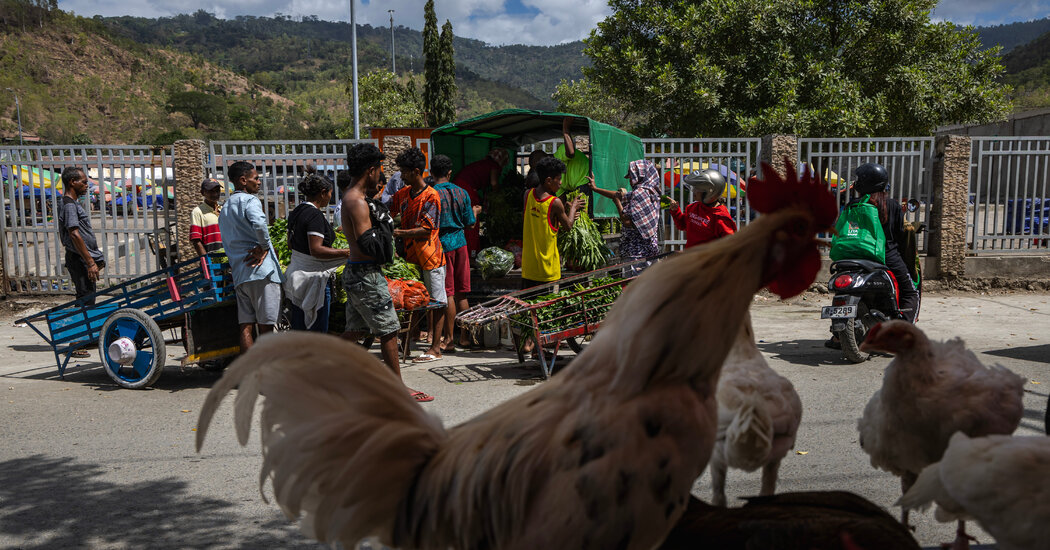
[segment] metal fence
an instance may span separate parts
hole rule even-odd
[[[213,176],[223,181],[226,167],[237,161],[246,161],[256,166],[260,177],[260,196],[265,211],[271,222],[276,218],[285,218],[304,198],[297,192],[297,183],[305,174],[305,166],[312,163],[319,173],[326,175],[335,183],[337,171],[346,169],[347,149],[358,143],[378,144],[376,140],[364,140],[272,141],[211,141],[209,165]],[[335,228],[341,224],[335,219],[337,193],[333,193],[333,201],[325,213]],[[224,195],[232,192],[232,185],[227,185]]]
[[[100,275],[99,287],[104,287],[144,275],[159,269],[158,242],[171,249],[169,226],[174,223],[174,182],[170,147],[89,145],[85,146],[34,146],[0,147],[0,189],[6,214],[0,218],[0,244],[4,251],[5,271],[14,292],[39,293],[68,293],[73,289],[64,266],[65,252],[59,239],[57,218],[62,202],[60,174],[65,167],[74,166],[84,169],[89,179],[89,193],[79,201],[91,218],[92,227],[106,259],[106,266]]]
[[[971,143],[971,164],[967,239],[969,248],[975,254],[988,254],[1045,252],[1050,241],[1050,196],[1048,192],[1048,171],[1050,167],[1050,137],[973,137]]]
[[[925,224],[929,218],[932,193],[932,177],[934,137],[894,137],[890,138],[799,138],[798,163],[800,170],[804,165],[821,174],[838,197],[840,204],[845,204],[849,198],[849,186],[854,169],[859,165],[870,162],[882,164],[888,170],[890,181],[890,196],[900,202],[905,211],[905,220]],[[919,250],[926,251],[928,231],[919,236]]]
[[[693,170],[714,169],[725,175],[728,183],[726,197],[727,206],[738,227],[742,227],[754,218],[754,213],[748,205],[746,198],[746,187],[748,178],[757,168],[761,153],[761,138],[697,138],[693,139],[643,139],[644,157],[654,163],[660,172],[666,192],[683,207],[694,200],[691,187],[681,184],[681,179]],[[686,241],[684,231],[675,226],[668,211],[661,212],[660,243],[674,249],[683,248]]]

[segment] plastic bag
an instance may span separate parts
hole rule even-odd
[[[387,279],[388,287],[395,309],[402,310],[410,310],[425,306],[429,303],[430,298],[425,286],[421,282],[412,280],[402,279]]]
[[[876,206],[868,202],[869,195],[865,195],[861,200],[849,205],[840,214],[835,227],[836,233],[833,237],[829,256],[832,261],[855,259],[870,260],[885,264],[885,254],[886,240],[879,217],[878,210]]]
[[[486,280],[493,278],[505,277],[514,266],[514,256],[512,253],[497,247],[489,247],[480,251],[477,256],[477,265],[481,272],[482,278]]]

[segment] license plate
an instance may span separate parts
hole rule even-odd
[[[856,318],[856,305],[847,305],[845,306],[823,306],[821,312],[821,319],[834,318]]]

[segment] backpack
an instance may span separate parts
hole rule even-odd
[[[839,216],[835,228],[836,233],[832,238],[830,257],[832,261],[852,259],[859,259],[876,261],[885,265],[886,238],[880,221],[877,207],[869,202],[870,195],[864,195],[861,199],[846,206]]]

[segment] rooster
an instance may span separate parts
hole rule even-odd
[[[1001,366],[985,367],[959,338],[943,342],[934,342],[912,324],[904,321],[890,321],[874,326],[861,346],[862,351],[891,353],[895,356],[885,370],[882,388],[873,395],[858,423],[861,448],[870,455],[871,465],[901,477],[902,495],[910,488],[923,468],[940,460],[953,433],[960,431],[971,437],[1012,433],[1018,426],[1023,413],[1022,403],[1024,379]],[[907,525],[908,509],[902,510],[902,521]]]
[[[909,531],[883,509],[856,494],[840,491],[819,491],[815,492],[786,493],[770,496],[748,497],[745,506],[738,508],[713,507],[693,497],[685,512],[661,546],[659,550],[748,550],[752,549],[801,550],[920,550],[919,546]]]
[[[814,279],[821,263],[815,234],[829,229],[838,213],[834,198],[818,178],[799,177],[788,163],[786,182],[768,165],[763,165],[764,180],[749,188],[749,201],[763,215],[733,236],[685,252],[645,270],[620,296],[590,344],[560,376],[447,431],[409,398],[398,378],[362,348],[325,335],[296,332],[267,336],[234,363],[207,396],[198,422],[198,451],[221,398],[239,385],[233,413],[239,442],[246,444],[255,401],[262,394],[261,437],[264,458],[259,486],[271,479],[275,499],[289,518],[300,517],[307,536],[350,546],[372,535],[387,545],[419,549],[654,548],[667,534],[688,503],[690,489],[711,456],[717,425],[715,392],[719,371],[756,291],[765,286],[783,297],[800,294]]]
[[[725,483],[727,467],[731,467],[750,472],[762,468],[761,495],[770,495],[774,493],[781,460],[794,445],[802,414],[801,400],[790,381],[770,368],[755,343],[753,328],[748,314],[727,357],[718,384],[717,395],[718,409],[718,428],[715,446],[710,463],[713,491],[712,503],[717,506],[726,506]]]
[[[932,501],[937,503],[936,519],[943,522],[958,520],[961,528],[952,549],[968,548],[968,537],[962,529],[962,519],[975,519],[994,537],[999,548],[1005,550],[1050,549],[1050,437],[1015,437],[1000,435],[972,438],[959,431],[951,437],[949,445],[940,462],[927,466],[898,504],[907,509],[926,509]]]

